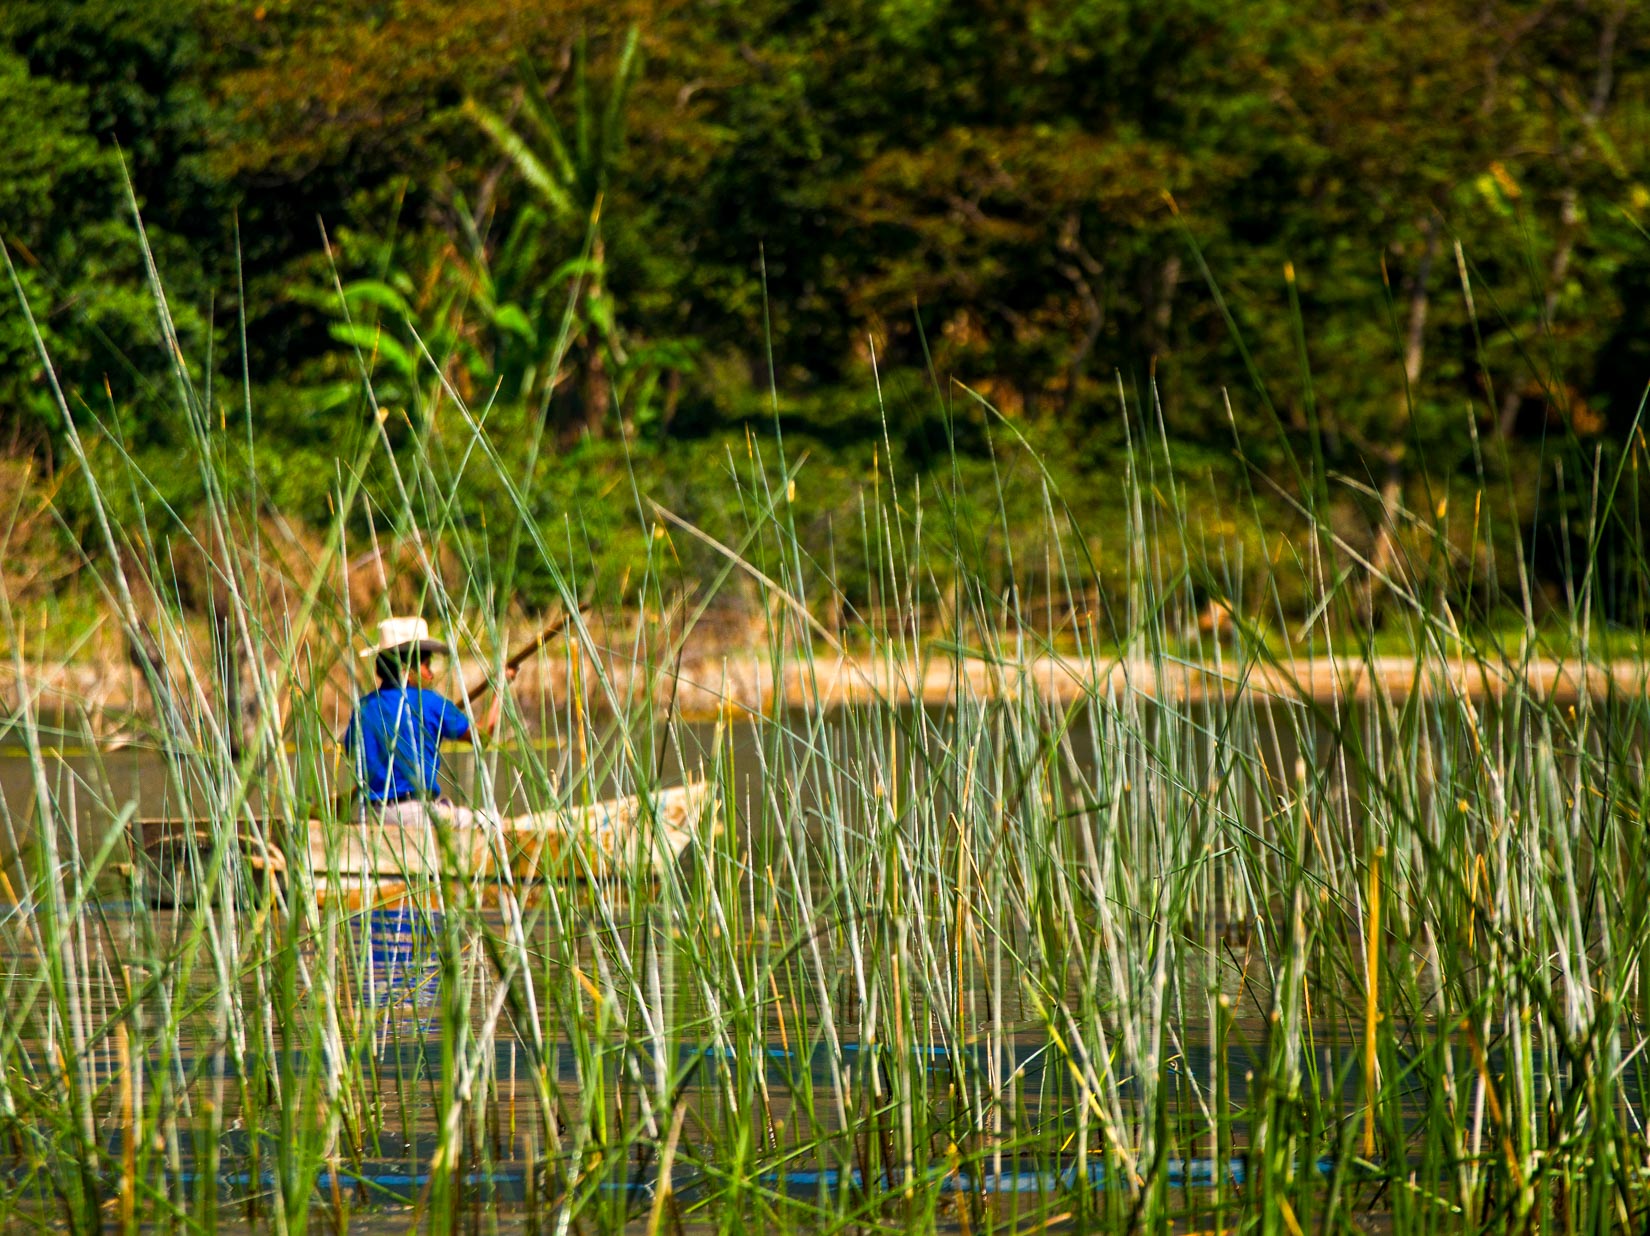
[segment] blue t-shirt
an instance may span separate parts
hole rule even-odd
[[[436,692],[414,687],[381,688],[361,698],[345,735],[346,746],[354,757],[358,783],[369,801],[377,803],[414,796],[435,798],[441,794],[439,744],[444,740],[461,740],[469,737],[471,725],[462,710]]]

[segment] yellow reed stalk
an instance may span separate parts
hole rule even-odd
[[[1303,1230],[1292,1208],[1287,1199],[1278,1198],[1279,1211],[1291,1236],[1303,1236]]]
[[[119,1096],[122,1137],[122,1166],[119,1190],[119,1209],[122,1232],[135,1231],[135,1188],[137,1133],[134,1116],[134,1092],[128,1027],[123,1021],[116,1025],[115,1041],[119,1080]]]
[[[1370,865],[1366,930],[1366,993],[1365,1064],[1366,1108],[1363,1141],[1363,1154],[1366,1159],[1373,1157],[1375,1144],[1375,1117],[1377,1026],[1379,1015],[1379,995],[1378,972],[1380,919],[1380,864],[1385,849],[1377,846]]]
[[[648,1236],[657,1236],[661,1229],[666,1205],[672,1194],[670,1176],[687,1109],[686,1103],[678,1100],[665,1146],[660,1157],[654,1196],[647,1227]]]
[[[1465,1017],[1460,1024],[1466,1036],[1483,1089],[1492,1122],[1500,1134],[1503,1154],[1515,1187],[1522,1190],[1524,1186],[1524,1179],[1516,1149],[1513,1144],[1484,1048],[1470,1019]]]
[[[575,733],[581,769],[588,772],[589,758],[585,725],[582,666],[582,649],[578,640],[568,640],[570,655],[570,692],[575,712]],[[587,780],[586,796],[587,800],[592,796]]]
[[[341,1162],[335,1149],[328,1157],[328,1164],[330,1180],[330,1198],[332,1205],[332,1216],[336,1229],[340,1234],[348,1230],[348,1218],[345,1199],[341,1185]]]
[[[969,909],[968,890],[966,882],[966,865],[968,858],[968,840],[954,813],[948,818],[959,837],[956,882],[956,917],[954,933],[955,949],[954,991],[956,997],[955,1022],[960,1043],[966,1021],[966,985],[964,976],[965,956],[965,940],[968,933]]]
[[[1476,942],[1476,922],[1479,912],[1480,890],[1487,905],[1489,897],[1489,880],[1484,854],[1476,855],[1473,880],[1471,890],[1472,900],[1469,912],[1469,948],[1474,947]]]
[[[781,1049],[788,1054],[790,1050],[790,1039],[787,1028],[783,999],[777,984],[775,970],[770,968],[768,972],[768,983],[777,1017]],[[765,866],[765,875],[770,891],[770,903],[774,922],[782,921],[780,912],[777,888],[771,865]]]

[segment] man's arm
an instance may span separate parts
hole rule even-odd
[[[494,693],[486,715],[481,719],[472,724],[466,733],[455,741],[468,742],[475,746],[481,738],[490,737],[496,731],[501,715],[503,701],[508,689],[508,684],[515,679],[517,672],[514,667],[507,667],[504,672],[505,686]]]

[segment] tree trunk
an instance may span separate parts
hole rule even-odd
[[[238,763],[255,731],[261,704],[256,687],[248,694],[247,685],[250,663],[250,650],[243,639],[232,614],[227,608],[217,608],[213,618],[214,658],[220,678],[223,706],[223,729],[230,761]]]
[[[593,343],[590,348],[585,368],[582,399],[583,429],[592,439],[601,439],[604,435],[607,415],[611,404],[611,385],[600,348]]]
[[[1573,178],[1561,193],[1558,238],[1549,267],[1542,304],[1541,329],[1550,334],[1563,282],[1566,277],[1580,229],[1579,190]],[[1594,84],[1583,119],[1589,133],[1598,126],[1607,110],[1614,84],[1614,60],[1619,33],[1628,11],[1628,0],[1619,0],[1605,17],[1600,30]],[[1514,381],[1504,390],[1496,422],[1497,433],[1504,440],[1510,438],[1515,428],[1524,388]],[[1583,155],[1587,139],[1575,143],[1562,158],[1564,163],[1572,163]]]
[[[1424,331],[1429,309],[1428,280],[1437,249],[1437,217],[1431,215],[1425,226],[1425,248],[1408,284],[1409,306],[1403,363],[1405,381],[1397,405],[1391,436],[1383,451],[1384,466],[1380,490],[1380,514],[1370,558],[1370,570],[1364,594],[1364,616],[1372,624],[1378,619],[1381,595],[1398,564],[1396,533],[1405,476],[1405,435],[1410,426],[1413,404],[1424,358]]]
[[[682,381],[682,375],[679,369],[672,368],[665,377],[665,395],[661,411],[660,426],[661,437],[667,434],[676,413],[680,400]]]
[[[188,727],[174,694],[172,682],[166,671],[166,660],[162,649],[146,624],[140,622],[126,628],[128,660],[142,677],[156,709],[157,721],[165,742],[168,758],[175,758],[188,744],[189,736]]]
[[[605,363],[605,338],[598,324],[603,307],[605,263],[605,245],[599,231],[593,240],[591,252],[592,271],[585,293],[585,344],[587,351],[584,376],[583,427],[590,437],[599,439],[604,436],[607,418],[611,405],[611,382]]]
[[[1074,344],[1067,363],[1062,411],[1068,418],[1074,408],[1086,363],[1105,326],[1105,312],[1091,281],[1103,276],[1103,267],[1081,242],[1080,219],[1074,211],[1064,222],[1056,246],[1065,259],[1057,263],[1057,269],[1072,285],[1083,308],[1084,325],[1082,333]]]
[[[1541,329],[1550,332],[1561,285],[1567,274],[1579,228],[1578,193],[1574,184],[1566,187],[1561,196],[1561,222],[1558,240],[1549,268],[1546,288],[1542,303]],[[1510,438],[1515,428],[1525,387],[1516,382],[1510,382],[1503,395],[1496,423],[1497,434],[1504,439]]]

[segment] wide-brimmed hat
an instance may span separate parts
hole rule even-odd
[[[374,645],[359,651],[361,658],[372,658],[394,653],[447,654],[451,652],[447,644],[431,638],[427,621],[418,617],[392,617],[378,623],[378,640]]]

